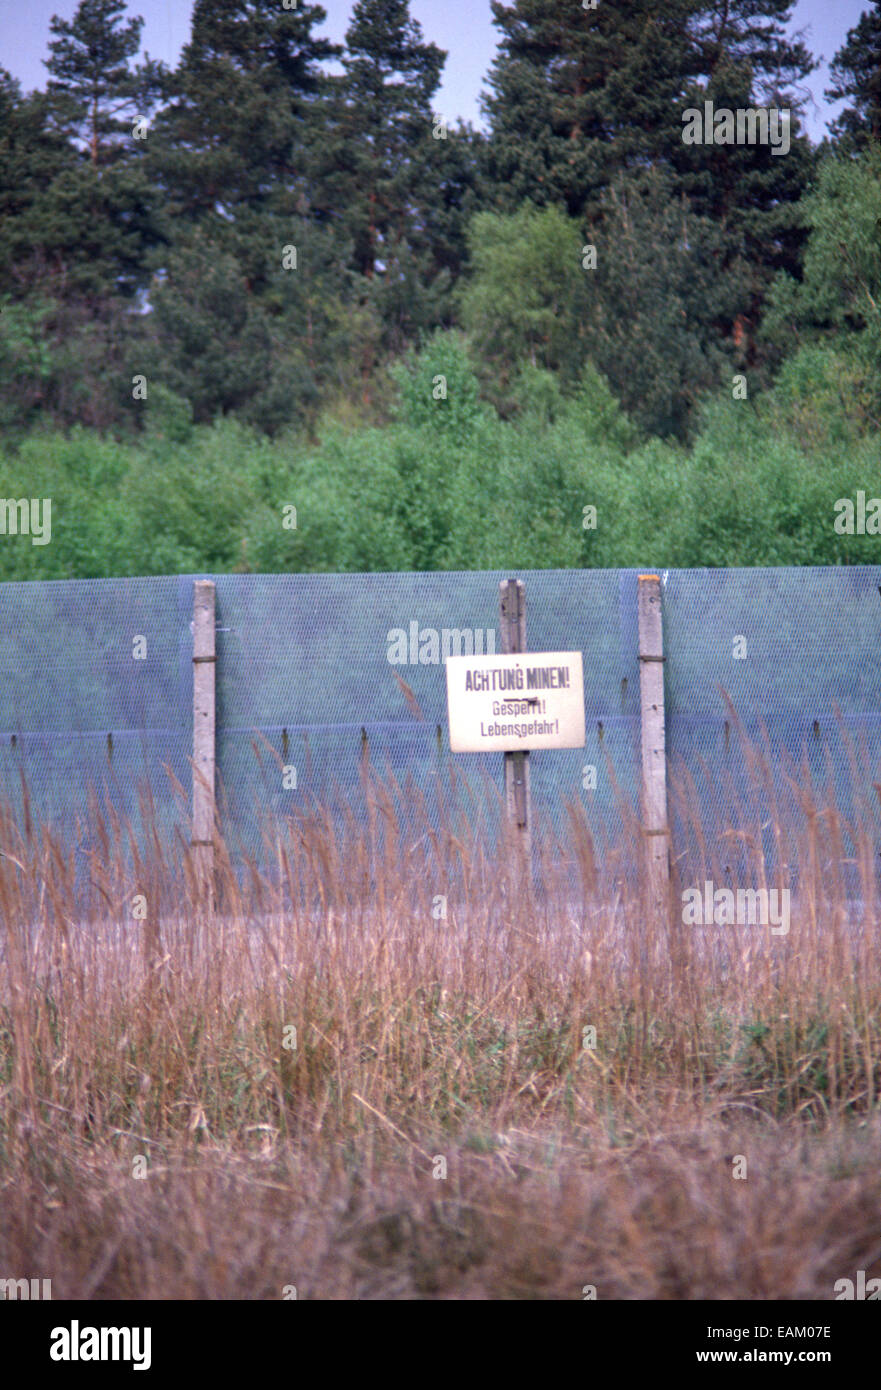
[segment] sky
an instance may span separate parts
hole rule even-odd
[[[492,24],[490,0],[410,0],[411,15],[421,24],[424,36],[448,53],[443,83],[434,103],[436,112],[453,125],[459,117],[481,128],[484,124],[479,105],[480,94],[496,48],[497,33]],[[819,141],[842,104],[827,104],[822,92],[829,85],[828,64],[868,5],[867,0],[796,0],[790,31],[804,30],[806,44],[815,57],[826,61],[805,83],[813,97],[804,114],[811,139]],[[54,13],[70,20],[79,0],[0,0],[0,64],[21,80],[24,90],[45,86],[46,73],[42,60],[48,56],[49,22]],[[189,36],[189,21],[192,5],[188,0],[129,0],[128,13],[143,16],[142,50],[172,66]],[[352,0],[322,0],[329,19],[319,32],[341,42],[351,16]]]

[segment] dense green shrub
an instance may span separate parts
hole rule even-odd
[[[0,454],[0,497],[52,498],[52,544],[35,547],[26,535],[0,535],[0,579],[22,579],[257,570],[266,572],[652,566],[796,565],[881,562],[881,536],[840,536],[834,529],[836,499],[879,494],[879,437],[852,382],[856,366],[829,347],[807,346],[787,363],[773,391],[743,402],[723,393],[703,401],[692,448],[643,437],[622,411],[602,377],[586,366],[574,392],[563,396],[553,375],[528,363],[519,382],[523,409],[509,422],[481,401],[466,342],[457,334],[439,334],[397,371],[398,404],[393,423],[356,430],[327,419],[316,438],[292,431],[271,439],[230,417],[194,426],[185,403],[171,393],[158,400],[140,439],[120,442],[77,427],[67,435],[34,430]]]

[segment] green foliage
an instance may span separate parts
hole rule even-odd
[[[274,241],[265,260],[263,294],[255,295],[239,258],[220,241],[210,240],[202,231],[195,231],[168,256],[166,269],[151,291],[152,315],[143,319],[141,365],[151,382],[189,402],[196,422],[207,422],[219,414],[233,414],[273,435],[285,425],[315,419],[334,358],[338,369],[345,361],[341,339],[345,307],[337,295],[327,294],[327,259],[331,251],[325,235],[307,227],[300,234],[289,224],[286,234],[297,242]],[[285,270],[283,256],[295,249],[297,266]]]
[[[192,437],[193,423],[193,410],[190,400],[185,396],[178,394],[159,381],[150,387],[146,405],[146,422],[145,433],[148,438],[154,438],[163,443],[180,444],[185,443]]]
[[[781,420],[784,429],[788,427],[811,449],[828,454],[855,447],[870,429],[879,427],[879,418],[874,403],[877,393],[877,377],[873,383],[873,373],[857,358],[828,342],[804,345],[785,360],[772,392],[758,399],[758,408],[764,420]]]
[[[285,8],[275,0],[245,0],[233,4],[223,0],[198,0],[193,8],[191,34],[176,70],[165,83],[166,103],[156,118],[146,153],[152,177],[164,187],[169,223],[179,219],[199,221],[215,234],[218,225],[234,226],[242,211],[270,209],[291,212],[304,194],[310,144],[316,129],[315,99],[322,87],[321,61],[338,57],[340,48],[312,32],[326,17],[322,7],[304,0],[294,8]]]
[[[677,201],[670,178],[652,169],[618,178],[603,199],[600,221],[588,240],[596,245],[597,269],[583,272],[581,299],[577,301],[585,353],[607,378],[625,409],[645,430],[666,437],[686,438],[697,401],[715,387],[730,368],[730,346],[719,338],[718,324],[733,320],[738,304],[737,273],[719,270],[724,258],[724,240],[712,222],[691,212],[684,198]]]
[[[150,321],[151,337],[145,355],[145,370],[171,390],[190,399],[196,422],[208,422],[215,416],[250,406],[265,390],[272,373],[272,342],[267,320],[250,297],[240,268],[235,258],[198,233],[169,256],[167,271],[150,295],[154,311]]]
[[[738,300],[734,275],[717,271],[722,243],[712,224],[673,202],[670,182],[654,170],[619,178],[604,199],[596,229],[586,236],[578,224],[554,206],[538,210],[527,203],[513,215],[478,213],[469,228],[472,274],[459,295],[463,319],[483,365],[487,393],[504,415],[525,408],[520,395],[528,379],[516,377],[525,364],[556,374],[563,394],[573,391],[586,361],[600,370],[640,427],[659,434],[686,436],[692,409],[701,395],[719,382],[727,363],[716,334],[717,321],[732,316]]]
[[[419,354],[412,354],[394,369],[392,375],[400,390],[399,421],[408,427],[436,432],[446,442],[463,444],[472,433],[476,422],[486,411],[478,402],[479,385],[473,370],[464,340],[457,334],[436,332]]]
[[[401,480],[393,440],[376,429],[351,434],[332,426],[326,430],[318,447],[301,446],[294,461],[290,441],[280,442],[279,450],[270,455],[271,464],[263,506],[248,519],[245,555],[254,568],[270,572],[338,572],[412,568],[413,542],[400,525]],[[297,530],[284,529],[282,508],[289,504],[297,507]]]
[[[132,396],[132,374],[139,369],[129,358],[134,349],[129,306],[124,301],[111,299],[100,301],[91,309],[80,299],[65,301],[33,295],[20,300],[0,296],[0,427],[12,443],[30,428],[44,427],[48,421],[67,428],[78,424],[104,431],[113,429],[121,433],[134,433],[139,422]]]
[[[41,255],[42,233],[45,217],[42,201],[46,189],[61,171],[73,163],[73,155],[63,138],[49,128],[46,97],[38,93],[23,99],[19,83],[0,67],[0,290],[21,294],[23,285],[28,287],[45,277],[45,257]]]
[[[640,436],[639,431],[624,412],[606,380],[589,362],[583,369],[570,396],[565,401],[564,416],[594,444],[603,443],[625,455],[635,446]]]
[[[51,355],[45,339],[45,324],[52,312],[52,304],[35,300],[17,303],[6,296],[0,298],[0,427],[5,431],[13,431],[37,422],[44,386],[51,373]]]
[[[860,395],[873,401],[875,422],[881,413],[881,152],[873,148],[858,159],[830,157],[823,162],[815,190],[803,201],[803,216],[810,233],[801,283],[782,275],[775,284],[764,333],[783,350],[820,341],[835,345],[837,352],[860,369]]]
[[[486,212],[475,215],[468,232],[472,276],[460,294],[462,317],[481,358],[495,365],[503,382],[506,367],[526,361],[550,371],[573,371],[578,360],[577,341],[573,343],[574,311],[582,290],[581,245],[577,225],[555,206],[540,210],[527,203],[510,216]]]
[[[36,548],[25,535],[0,537],[0,579],[84,577],[203,571],[358,571],[653,566],[826,565],[881,562],[881,538],[836,534],[834,503],[863,490],[874,496],[881,432],[850,394],[845,362],[827,348],[807,348],[788,364],[775,390],[752,401],[735,401],[726,388],[703,402],[690,449],[642,436],[594,369],[586,368],[573,394],[561,398],[553,375],[530,365],[522,372],[523,410],[507,423],[481,402],[465,343],[455,334],[436,334],[397,371],[398,398],[394,422],[382,428],[352,429],[325,420],[314,438],[287,430],[271,440],[231,416],[193,425],[186,399],[164,390],[145,401],[146,427],[139,440],[122,444],[75,427],[69,437],[34,430],[0,457],[5,497],[52,497],[52,543]],[[446,376],[447,398],[433,394],[440,375]]]
[[[843,144],[852,149],[862,150],[881,141],[881,0],[871,0],[855,27],[849,31],[845,43],[836,55],[830,67],[833,84],[826,94],[833,101],[850,99],[851,103],[837,119],[832,128]]]

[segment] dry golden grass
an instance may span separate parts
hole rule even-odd
[[[755,814],[771,820],[783,862],[801,866],[788,937],[773,936],[767,926],[684,928],[676,872],[666,919],[654,922],[633,880],[633,824],[617,845],[598,847],[583,806],[569,806],[566,834],[540,836],[540,888],[513,854],[493,851],[474,827],[475,805],[454,785],[438,827],[399,823],[400,789],[365,775],[366,825],[314,808],[266,830],[265,876],[251,858],[243,875],[219,843],[215,910],[206,908],[182,842],[162,843],[146,798],[140,836],[93,803],[87,815],[93,851],[85,858],[27,815],[0,814],[0,1277],[51,1278],[54,1298],[279,1298],[294,1285],[300,1298],[581,1298],[587,1285],[601,1298],[832,1298],[836,1279],[881,1273],[881,963],[872,780],[854,775],[854,803],[845,816],[828,793],[794,779],[794,811],[771,803],[756,760],[758,800],[733,806],[728,833],[754,855],[748,887],[766,881]],[[700,807],[686,779],[673,780],[681,825],[700,844]],[[845,893],[840,859],[854,859],[860,880],[861,921]],[[724,883],[719,837],[706,845],[699,872]],[[131,915],[136,894],[146,897],[146,920]]]

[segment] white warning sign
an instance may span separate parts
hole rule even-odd
[[[446,662],[448,713],[451,752],[518,751],[536,749],[584,747],[585,723],[583,688],[583,657],[581,652],[530,652],[509,656],[449,657]]]

